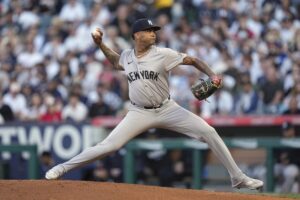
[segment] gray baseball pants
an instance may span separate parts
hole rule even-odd
[[[132,105],[130,107],[129,111],[126,116],[104,140],[96,145],[88,148],[68,161],[60,165],[64,167],[66,172],[70,170],[104,157],[109,154],[119,149],[131,139],[143,132],[151,128],[163,128],[175,131],[187,135],[200,141],[203,141],[207,143],[209,147],[226,168],[230,174],[231,178],[238,177],[242,174],[241,170],[238,167],[232,157],[228,149],[214,128],[207,124],[203,119],[178,105],[177,103],[172,100],[168,100],[161,108],[155,109],[145,109]]]

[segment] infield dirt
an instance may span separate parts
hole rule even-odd
[[[180,189],[160,187],[128,184],[95,182],[75,181],[65,181],[59,180],[55,181],[37,180],[0,180],[0,199],[3,200],[220,200],[286,200],[289,198],[284,198],[274,197],[256,194],[246,194],[223,192],[214,192],[202,190]]]

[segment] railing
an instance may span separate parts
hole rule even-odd
[[[29,162],[28,173],[28,178],[31,179],[38,179],[38,161],[37,146],[35,145],[0,145],[0,152],[4,152],[5,151],[15,153],[28,152],[30,155],[28,162]]]
[[[200,189],[204,186],[202,182],[203,178],[202,176],[203,150],[208,150],[208,145],[204,143],[197,141],[189,139],[164,139],[160,140],[133,140],[126,145],[127,152],[124,159],[124,181],[128,183],[135,183],[134,158],[134,151],[139,150],[151,150],[174,149],[193,149],[193,171],[192,169],[193,182],[192,187],[196,189]],[[249,139],[239,138],[241,139],[236,138],[234,139],[225,139],[224,141],[229,148],[254,149],[260,148],[264,148],[267,152],[267,158],[265,163],[267,170],[267,178],[266,189],[269,193],[274,191],[274,177],[273,173],[274,161],[274,149],[279,148],[300,148],[300,138],[289,139],[269,138]]]
[[[220,126],[224,127],[225,126],[233,127],[238,126],[245,126],[243,127],[252,126],[281,126],[283,122],[289,121],[295,125],[300,125],[300,116],[298,115],[284,115],[280,116],[276,115],[257,115],[235,116],[223,116],[215,115],[215,116],[207,118],[203,118],[206,122],[213,126],[219,127]],[[115,127],[122,119],[123,118],[113,117],[98,117],[91,120],[91,124],[96,126],[109,127]]]

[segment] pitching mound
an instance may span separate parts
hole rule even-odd
[[[210,191],[167,188],[150,186],[109,183],[93,182],[77,181],[57,181],[35,180],[2,180],[0,183],[0,199],[7,200],[70,200],[149,200],[219,200],[217,199],[226,200],[284,200],[288,198],[282,198],[258,195],[250,195],[234,193],[208,192]]]

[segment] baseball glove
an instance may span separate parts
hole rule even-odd
[[[195,97],[200,101],[205,100],[214,93],[221,87],[221,79],[217,78],[213,79],[210,78],[206,80],[201,79],[193,85],[192,84],[191,90]]]

